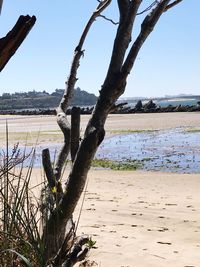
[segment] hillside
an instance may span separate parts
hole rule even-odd
[[[32,91],[26,92],[16,93],[12,94],[8,93],[3,93],[0,97],[0,110],[6,110],[29,109],[53,109],[57,107],[62,97],[64,90],[65,89],[57,89],[52,93],[50,94],[45,91],[41,92]],[[97,97],[93,94],[91,94],[79,88],[78,88],[74,90],[74,94],[71,101],[71,105],[74,106],[91,106],[95,104],[96,102]]]

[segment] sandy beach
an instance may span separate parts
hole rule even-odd
[[[166,267],[170,266],[175,267],[200,267],[200,203],[199,198],[200,178],[198,174],[178,174],[155,172],[127,171],[95,170],[90,170],[88,177],[88,185],[86,191],[85,199],[78,228],[77,234],[89,234],[96,243],[96,249],[91,250],[88,260],[98,263],[93,266],[109,267]],[[41,180],[41,170],[35,169],[33,175],[32,185],[38,184]],[[74,221],[77,222],[82,202],[82,197],[74,215]]]
[[[92,170],[88,174],[88,186],[86,190],[86,196],[77,232],[91,235],[96,242],[97,249],[92,250],[89,256],[89,261],[95,261],[101,267],[200,267],[200,203],[199,199],[200,181],[200,174],[183,174],[158,172],[128,171]],[[126,130],[153,130],[170,129],[181,127],[192,129],[200,129],[199,113],[166,113],[164,114],[142,114],[120,115],[110,115],[106,125],[107,135]],[[23,143],[28,131],[28,141],[31,145],[38,138],[38,143],[45,143],[62,141],[62,137],[56,124],[55,117],[48,116],[44,117],[0,116],[0,146],[5,145],[5,119],[7,118],[9,127],[10,143],[14,142],[20,138]],[[39,183],[41,179],[41,170],[35,169],[33,175],[33,183]],[[81,129],[84,129],[89,116],[83,116]],[[74,216],[76,222],[80,208],[79,204]]]
[[[78,231],[92,235],[93,239],[97,241],[97,249],[92,251],[90,256],[90,260],[94,260],[101,266],[108,267],[163,267],[170,266],[179,267],[200,266],[200,228],[199,224],[200,218],[200,204],[199,197],[200,179],[199,175],[188,175],[142,172],[137,172],[91,171],[89,175],[89,183],[84,207],[79,225]]]

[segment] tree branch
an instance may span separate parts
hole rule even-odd
[[[15,53],[30,31],[35,23],[36,19],[35,15],[31,17],[28,15],[26,16],[20,16],[18,20],[12,30],[4,37],[0,39],[0,71],[2,71],[5,66],[10,59]]]
[[[54,175],[52,166],[50,156],[49,149],[47,148],[48,149],[43,149],[42,154],[42,162],[43,166],[47,179],[50,190],[52,190],[56,185],[56,180]]]
[[[57,181],[59,180],[61,175],[62,169],[68,155],[70,147],[70,131],[71,133],[70,125],[67,119],[66,112],[75,84],[77,80],[76,76],[77,74],[77,70],[79,66],[79,62],[82,55],[83,54],[82,49],[85,40],[91,26],[95,20],[108,5],[110,4],[111,0],[106,0],[101,2],[100,2],[96,10],[92,15],[89,20],[82,34],[77,47],[76,48],[74,52],[74,56],[71,67],[70,74],[70,75],[67,82],[66,83],[66,87],[65,91],[58,108],[57,109],[57,122],[64,135],[64,142],[65,142],[59,154],[55,164],[54,173]]]
[[[68,122],[66,114],[65,114],[74,89],[75,84],[77,80],[77,71],[80,63],[80,59],[83,54],[82,48],[90,28],[95,20],[108,5],[110,4],[111,0],[105,0],[100,2],[96,9],[88,21],[79,41],[78,45],[75,50],[74,52],[74,56],[71,67],[70,71],[70,75],[66,83],[66,87],[65,91],[58,108],[57,109],[57,122],[61,129],[64,135],[65,141],[65,145],[63,146],[58,158],[56,165],[55,172],[57,181],[60,177],[61,172],[65,161],[69,152],[70,141],[69,136],[70,138],[70,126]]]
[[[121,72],[123,77],[126,78],[130,72],[132,68],[139,51],[142,46],[144,42],[152,31],[153,31],[154,27],[162,14],[165,10],[170,1],[171,0],[162,0],[150,13],[146,16],[141,25],[141,30],[138,36],[132,46],[123,65],[122,70]]]
[[[139,15],[140,15],[150,10],[156,5],[158,4],[158,0],[156,0],[152,3],[146,8],[142,11],[136,14]]]
[[[70,98],[71,98],[74,87],[77,80],[77,76],[76,78],[78,68],[80,63],[80,59],[83,54],[82,48],[88,33],[92,25],[95,21],[98,16],[102,13],[111,2],[111,0],[105,0],[100,2],[96,9],[88,21],[84,29],[78,44],[74,52],[74,56],[71,67],[70,71],[70,75],[66,83],[66,88],[62,99],[58,108],[57,113],[61,111],[65,113],[67,109],[69,102]]]
[[[119,23],[120,22],[116,22],[111,19],[110,19],[103,15],[100,15],[98,16],[110,22],[115,25],[118,25]]]
[[[114,76],[118,75],[121,69],[122,63],[123,63],[125,54],[128,46],[131,41],[131,37],[133,25],[135,20],[135,16],[142,1],[143,0],[138,0],[131,2],[130,2],[128,7],[123,3],[127,2],[123,0],[118,0],[120,15],[121,16],[119,25],[114,43],[113,50],[110,63],[106,77],[104,83],[109,83],[110,77],[110,75]],[[128,12],[123,12],[128,9]]]
[[[164,11],[166,12],[167,11],[176,5],[183,1],[184,0],[176,0],[170,4],[166,7]]]
[[[57,122],[60,128],[63,133],[64,137],[64,144],[61,149],[58,155],[55,165],[54,172],[56,180],[59,181],[61,175],[62,169],[69,153],[70,145],[70,137],[71,131],[69,122],[68,122],[66,114],[62,112],[60,112],[57,116]]]
[[[0,15],[1,13],[3,2],[3,0],[0,0]]]

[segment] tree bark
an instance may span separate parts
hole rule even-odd
[[[73,107],[71,111],[71,146],[70,144],[71,151],[71,159],[73,163],[75,158],[75,157],[77,153],[79,147],[80,135],[80,119],[81,109],[77,107]]]

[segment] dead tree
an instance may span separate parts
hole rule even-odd
[[[0,71],[2,71],[5,66],[10,59],[15,53],[26,37],[32,28],[35,23],[36,19],[35,15],[31,17],[28,15],[25,16],[21,15],[14,26],[8,34],[4,37],[0,39]],[[1,11],[3,0],[1,0],[0,3],[0,13],[2,12]]]
[[[112,53],[106,77],[101,88],[97,102],[87,126],[81,143],[78,145],[79,134],[74,129],[74,123],[72,120],[72,128],[67,120],[66,111],[77,80],[77,72],[83,51],[83,45],[91,26],[98,16],[102,16],[102,12],[109,6],[112,0],[100,0],[96,9],[93,13],[84,29],[79,42],[74,51],[74,55],[70,71],[69,77],[66,83],[66,88],[63,97],[57,110],[57,122],[64,136],[64,144],[58,156],[54,170],[52,167],[48,149],[43,151],[43,163],[48,181],[49,187],[54,199],[55,205],[53,210],[50,214],[44,227],[43,238],[46,261],[50,261],[50,266],[72,266],[78,261],[84,258],[87,253],[87,249],[81,247],[89,240],[83,237],[77,241],[68,241],[76,238],[71,226],[70,235],[66,233],[66,225],[71,219],[76,206],[83,191],[86,181],[88,172],[97,149],[103,140],[105,133],[104,126],[108,115],[113,109],[117,100],[123,93],[126,87],[127,78],[133,67],[139,51],[143,44],[154,28],[162,14],[183,0],[163,0],[155,1],[144,10],[140,10],[143,0],[117,0],[119,12],[119,21],[117,24],[117,30]],[[71,149],[73,162],[67,182],[63,189],[60,180],[62,170],[70,149],[70,143],[75,144],[75,148]],[[144,18],[138,35],[132,42],[132,33],[134,24],[136,19],[139,14],[144,14]],[[72,140],[76,135],[76,141]]]

